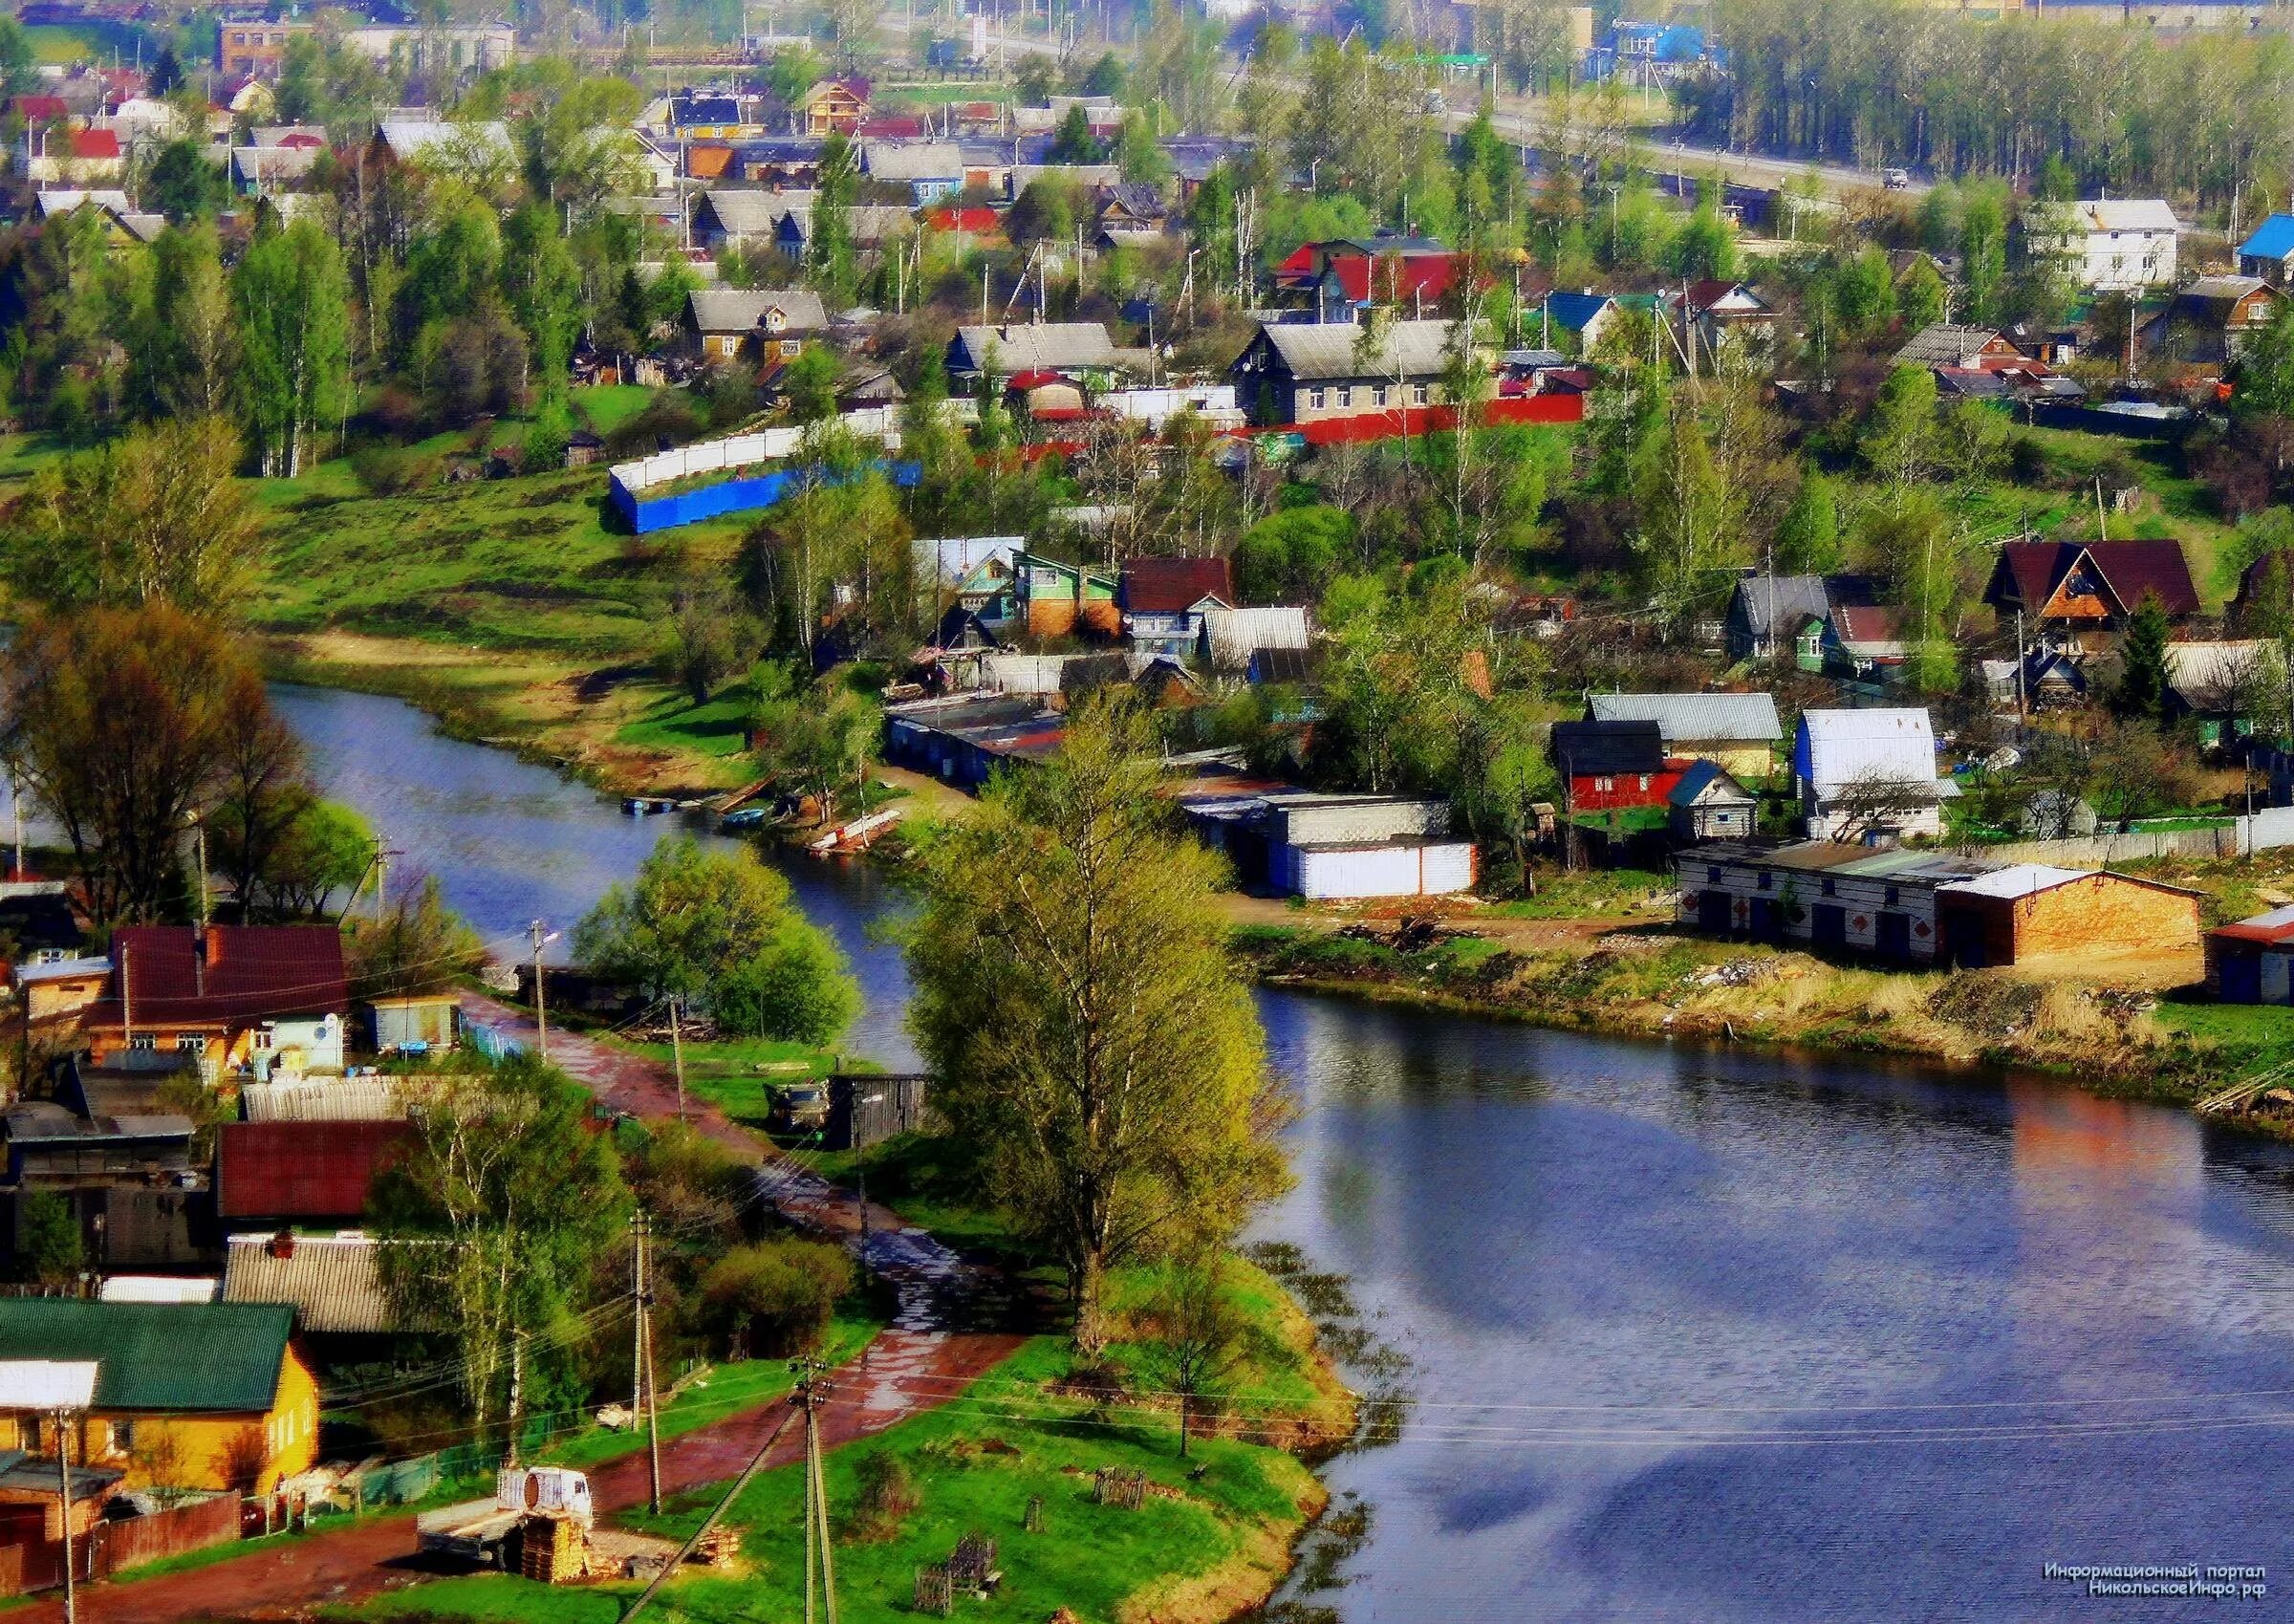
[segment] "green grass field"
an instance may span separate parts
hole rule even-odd
[[[733,1120],[760,1132],[764,1132],[775,1090],[789,1083],[819,1079],[837,1068],[839,1055],[797,1043],[762,1039],[741,1039],[684,1046],[684,1071],[689,1096],[713,1104]],[[666,1067],[673,1059],[670,1044],[617,1044]]]

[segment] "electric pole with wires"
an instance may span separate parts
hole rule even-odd
[[[802,1408],[805,1429],[805,1624],[815,1624],[815,1574],[819,1584],[824,1624],[836,1624],[831,1533],[827,1508],[817,1413],[833,1390],[822,1378],[828,1367],[814,1358],[803,1357],[790,1362],[798,1379],[791,1402]]]

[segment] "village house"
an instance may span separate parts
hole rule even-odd
[[[2237,249],[2239,273],[2242,276],[2259,278],[2283,291],[2289,285],[2290,270],[2294,270],[2294,215],[2281,212],[2268,215]]]
[[[2281,647],[2273,640],[2249,639],[2170,642],[2165,649],[2166,684],[2162,707],[2165,720],[2172,725],[2187,724],[2195,730],[2201,750],[2214,751],[2238,744],[2252,734],[2256,716],[2265,703],[2273,681],[2283,681]]]
[[[290,41],[313,33],[314,25],[308,21],[271,21],[227,22],[217,32],[216,69],[223,76],[241,76],[271,79],[279,75]]]
[[[2027,358],[2002,332],[1992,328],[1938,323],[1925,327],[1900,346],[1893,357],[1893,365],[1964,371],[1979,371],[2024,362]]]
[[[210,1078],[230,1071],[267,1078],[272,1071],[338,1072],[342,1070],[349,1000],[340,932],[332,925],[234,925],[122,927],[113,936],[112,974],[103,996],[80,1012],[80,1041],[98,1064],[124,1052],[170,1050],[192,1055]]]
[[[1302,245],[1275,268],[1277,285],[1311,295],[1318,322],[1347,322],[1371,306],[1381,306],[1415,316],[1439,302],[1451,286],[1457,264],[1456,256],[1439,241],[1424,237],[1378,236],[1371,238],[1328,240]]]
[[[2028,262],[2052,261],[2076,287],[2099,292],[2135,292],[2175,282],[2179,224],[2169,203],[2155,199],[2110,199],[2068,203],[2026,203],[2017,225],[2022,249]]]
[[[1796,728],[1792,766],[1807,834],[1813,840],[1885,843],[1906,838],[1941,836],[1941,802],[1959,796],[1958,786],[1937,773],[1936,747],[1928,712],[1923,707],[1804,710]]]
[[[682,333],[687,346],[708,362],[729,362],[748,357],[766,363],[794,359],[802,352],[806,339],[826,333],[830,321],[819,293],[806,289],[762,290],[715,288],[691,290],[688,293]]]
[[[2175,951],[2197,943],[2199,896],[2193,891],[2111,872],[2089,872],[2029,863],[2006,865],[1976,855],[1867,848],[1820,841],[1780,848],[1720,844],[1685,851],[1676,857],[1677,919],[1703,934],[1808,943],[1813,949],[1909,964],[1943,964],[1966,967],[2004,966],[2059,951]]]
[[[1282,785],[1212,775],[1180,788],[1179,799],[1200,837],[1225,855],[1241,884],[1251,890],[1326,900],[1446,895],[1470,890],[1478,874],[1475,843],[1450,834],[1451,808],[1441,799],[1304,791]]]
[[[2218,371],[2237,359],[2257,333],[2268,326],[2278,314],[2284,297],[2277,288],[2257,276],[2200,276],[2177,291],[2169,300],[2166,307],[2141,328],[2141,342],[2146,353],[2158,360],[2185,367]]]
[[[1237,608],[1213,606],[1203,610],[1201,658],[1222,677],[1243,675],[1252,682],[1300,681],[1305,678],[1311,635],[1309,611],[1302,606],[1266,606]],[[1286,677],[1267,675],[1277,669],[1297,674]],[[1292,656],[1287,662],[1275,657]]]
[[[1254,424],[1297,425],[1427,407],[1436,401],[1448,355],[1452,323],[1441,320],[1396,320],[1382,330],[1344,323],[1266,324],[1229,369],[1239,404]]]
[[[1663,806],[1690,764],[1666,755],[1659,723],[1653,719],[1555,723],[1549,740],[1550,754],[1564,781],[1569,809],[1572,813],[1616,812]]]
[[[1682,294],[1675,294],[1667,300],[1674,323],[1684,335],[1693,329],[1698,346],[1709,357],[1724,337],[1733,336],[1741,341],[1761,342],[1774,335],[1775,310],[1743,283],[1710,279],[1691,284]]]
[[[1227,559],[1221,557],[1201,558],[1134,558],[1122,565],[1119,598],[1124,634],[1134,651],[1184,660],[1195,655],[1203,636],[1206,611],[1232,608],[1234,595]]]
[[[912,204],[920,208],[963,190],[965,181],[963,149],[953,141],[869,141],[862,144],[861,162],[863,172],[873,181],[908,187]]]
[[[1005,378],[1034,372],[1106,374],[1119,368],[1122,359],[1103,324],[1094,322],[1041,323],[1006,323],[961,326],[947,352],[946,368],[952,379],[968,380],[986,376]]]
[[[286,1305],[293,1311],[295,1333],[331,1360],[357,1360],[361,1353],[388,1356],[388,1340],[406,1329],[385,1288],[379,1264],[380,1240],[369,1234],[308,1235],[285,1232],[232,1235],[227,1244],[220,1301],[230,1304]]]
[[[1742,780],[1764,781],[1773,770],[1775,751],[1784,735],[1773,697],[1766,693],[1684,693],[1659,694],[1594,693],[1587,698],[1587,720],[1598,722],[1653,721],[1658,725],[1665,756],[1712,762]]]
[[[1122,627],[1116,578],[1030,552],[1015,555],[1013,562],[1014,616],[1030,638],[1055,639],[1086,633],[1108,637],[1119,635]]]
[[[822,138],[833,134],[853,135],[869,114],[870,82],[858,77],[824,78],[808,89],[799,99],[792,116],[795,132]]]
[[[1613,296],[1588,289],[1578,292],[1557,291],[1548,293],[1540,309],[1540,344],[1548,345],[1567,337],[1575,353],[1582,357],[1591,352],[1624,309]]]
[[[777,246],[778,229],[792,209],[810,206],[813,193],[798,191],[781,192],[759,188],[720,186],[702,191],[691,204],[691,227],[694,242],[714,255],[729,247],[747,249]]]
[[[94,1407],[72,1420],[71,1458],[93,1465],[121,1468],[126,1486],[265,1492],[314,1464],[317,1457],[319,1407],[316,1382],[291,1340],[292,1310],[271,1305],[121,1303],[57,1298],[0,1299],[0,1359],[91,1360],[98,1365]],[[57,1441],[54,1418],[0,1415],[0,1444],[54,1458]]]
[[[2294,906],[2283,906],[2208,931],[2204,940],[2206,990],[2220,1003],[2283,1005],[2294,1004],[2294,978],[2288,971],[2294,964]]]
[[[376,1179],[412,1139],[412,1124],[402,1117],[377,1121],[290,1120],[227,1122],[217,1129],[215,1186],[217,1215],[227,1230],[289,1226],[327,1228],[357,1224],[363,1218]]]
[[[1911,649],[1903,629],[1904,613],[1895,606],[1836,603],[1817,629],[1820,670],[1846,680],[1885,682],[1898,679]]]
[[[1722,767],[1710,759],[1695,760],[1680,776],[1667,795],[1669,830],[1677,838],[1691,842],[1750,838],[1757,831],[1759,798]]]
[[[1104,248],[1151,248],[1162,242],[1170,215],[1158,190],[1150,184],[1118,182],[1099,187],[1096,203],[1097,244]]]
[[[2033,541],[2005,543],[2001,549],[1984,597],[2005,622],[2022,624],[2024,641],[2041,640],[2058,648],[2100,652],[2110,645],[2146,596],[2154,597],[2172,620],[2180,621],[2198,614],[2201,604],[2179,543],[2170,539],[2091,543]]]

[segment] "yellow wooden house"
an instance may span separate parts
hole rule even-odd
[[[93,1409],[71,1421],[74,1464],[120,1467],[126,1486],[265,1492],[314,1464],[318,1451],[318,1391],[314,1377],[292,1343],[292,1309],[285,1305],[116,1303],[50,1298],[0,1299],[0,1359],[85,1360],[99,1366]],[[54,1458],[56,1439],[53,1417],[0,1416],[0,1449],[18,1448]]]

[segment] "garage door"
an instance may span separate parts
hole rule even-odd
[[[2250,1004],[2261,1002],[2260,957],[2235,954],[2223,956],[2219,966],[2220,998],[2223,1002]]]
[[[1875,943],[1878,954],[1885,959],[1903,961],[1911,957],[1911,917],[1904,913],[1880,912],[1875,919]]]
[[[1811,911],[1811,939],[1816,947],[1844,947],[1847,940],[1847,919],[1845,906],[1835,903],[1816,903]]]
[[[1708,889],[1699,894],[1698,923],[1700,930],[1716,934],[1725,934],[1730,927],[1731,914],[1731,898],[1727,892]]]

